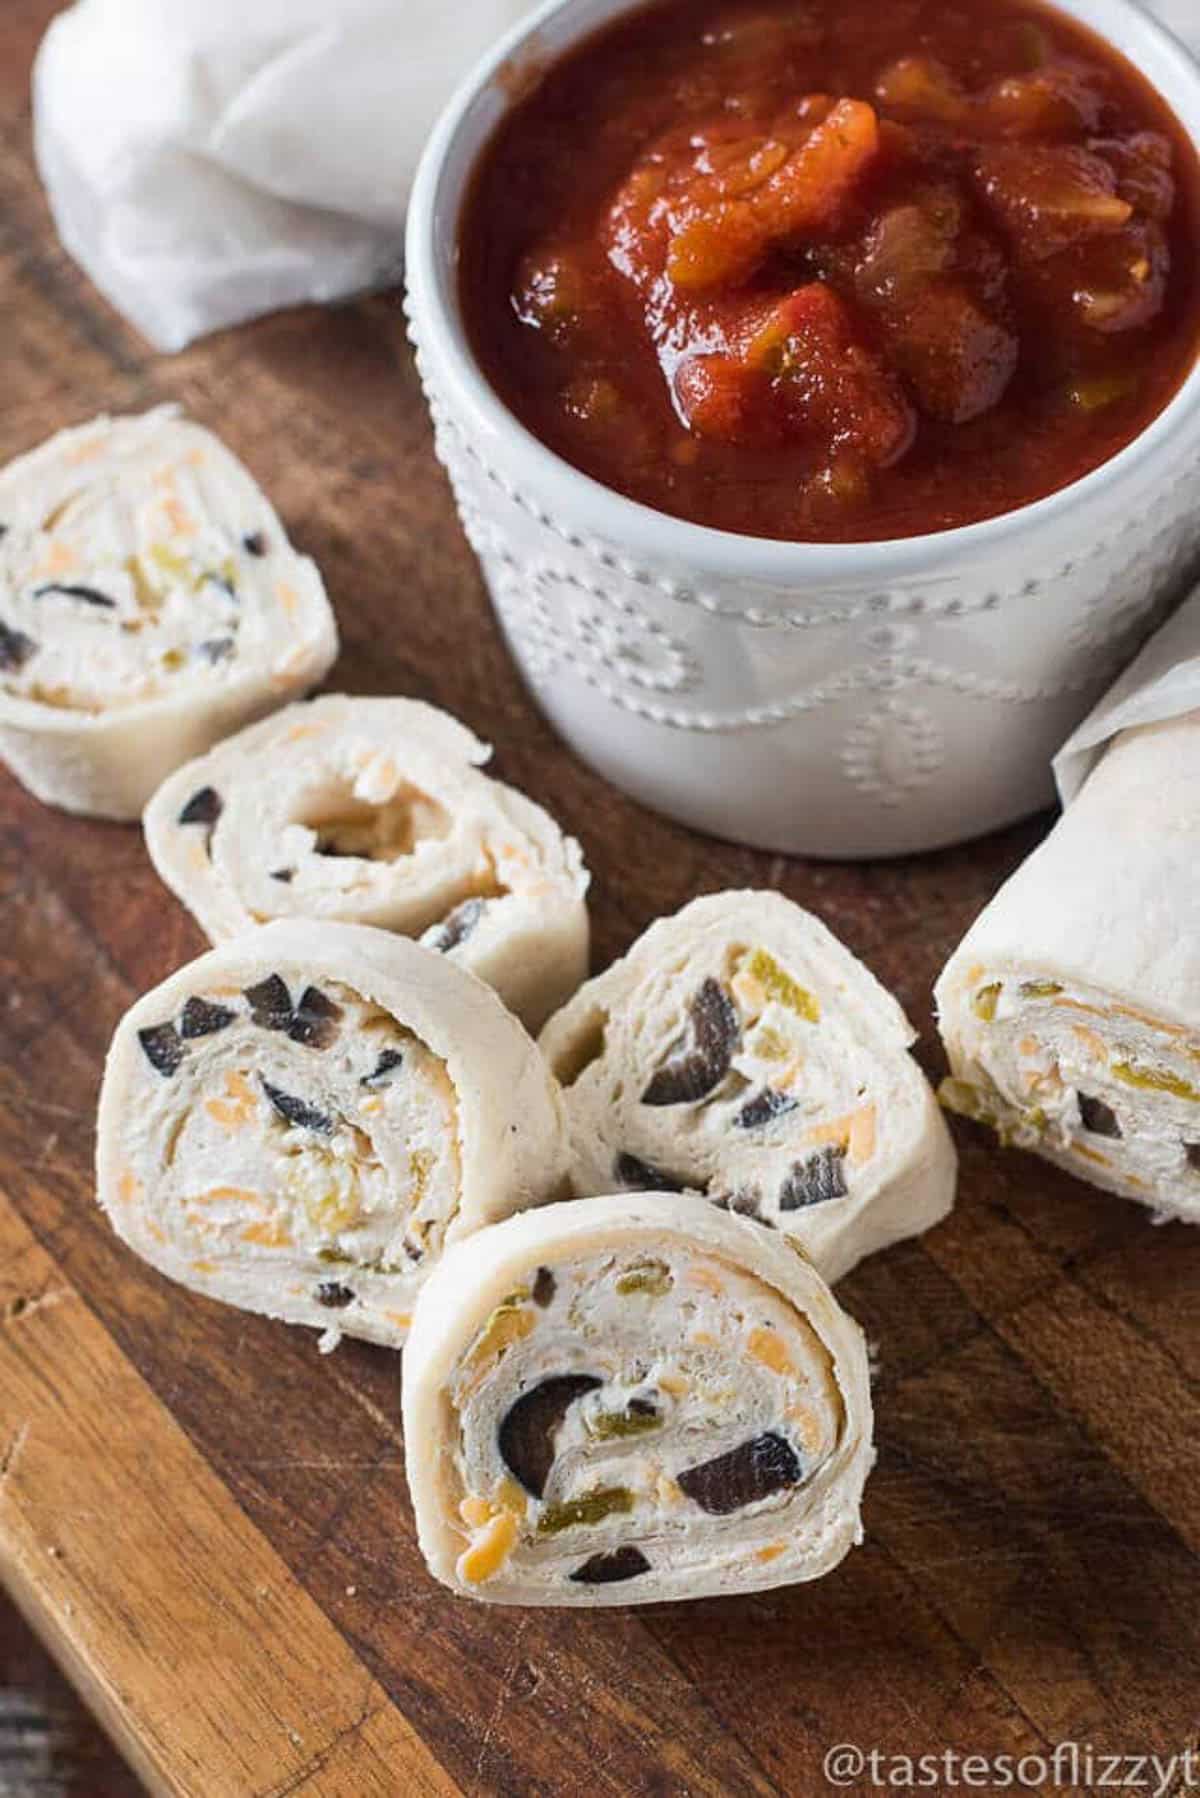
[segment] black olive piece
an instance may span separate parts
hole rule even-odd
[[[256,558],[263,558],[267,552],[267,546],[264,534],[260,531],[255,531],[242,538],[243,547],[248,554]]]
[[[594,1555],[568,1576],[571,1582],[594,1585],[614,1583],[640,1576],[650,1570],[650,1564],[639,1548],[629,1545],[613,1551]]]
[[[233,637],[213,638],[202,642],[197,647],[197,653],[204,657],[209,663],[215,665],[233,656],[235,645]]]
[[[343,1015],[342,1008],[319,989],[310,985],[304,991],[288,1027],[289,1040],[317,1050],[325,1050],[337,1038],[338,1022]]]
[[[388,1074],[399,1068],[404,1062],[403,1052],[391,1049],[387,1049],[382,1052],[373,1071],[360,1080],[361,1086],[371,1086],[384,1080]]]
[[[181,1018],[180,1031],[184,1039],[194,1039],[214,1034],[226,1028],[235,1021],[236,1013],[228,1007],[193,997],[186,1002]]]
[[[315,1298],[320,1305],[334,1309],[343,1309],[354,1301],[355,1295],[352,1290],[334,1281],[324,1281],[319,1283],[315,1291]]]
[[[166,1023],[138,1030],[138,1040],[147,1058],[156,1071],[165,1077],[173,1076],[185,1058],[186,1052],[173,1023]]]
[[[19,671],[30,659],[38,647],[34,641],[22,632],[11,628],[0,622],[0,670],[11,672]]]
[[[766,1088],[746,1103],[737,1114],[734,1121],[736,1127],[745,1130],[753,1130],[763,1127],[779,1117],[797,1108],[799,1102],[793,1097],[770,1088]]]
[[[1123,1133],[1115,1112],[1106,1102],[1081,1092],[1078,1095],[1078,1108],[1083,1127],[1090,1133],[1110,1139],[1122,1139]]]
[[[270,878],[278,882],[285,884],[289,884],[293,881],[295,873],[295,868],[284,868],[270,872]]]
[[[332,1134],[335,1127],[334,1119],[328,1114],[300,1099],[283,1091],[262,1078],[262,1086],[271,1104],[279,1116],[289,1124],[326,1135]]]
[[[705,980],[689,1003],[688,1009],[693,1046],[658,1069],[642,1094],[642,1103],[654,1106],[669,1106],[696,1102],[708,1096],[726,1078],[740,1039],[740,1028],[736,1009],[728,991],[711,977]]]
[[[250,1005],[252,1022],[261,1028],[278,1031],[289,1030],[294,1015],[289,991],[281,976],[276,973],[244,990],[244,996]]]
[[[109,596],[91,586],[79,584],[48,583],[33,590],[33,598],[39,598],[52,594],[57,594],[75,599],[90,605],[106,609],[116,609],[116,602]]]
[[[197,791],[187,802],[178,815],[177,822],[181,825],[201,824],[212,827],[219,820],[223,807],[223,803],[217,791],[209,786]]]
[[[1200,1172],[1200,1143],[1183,1143],[1185,1156],[1189,1166],[1193,1171]]]
[[[466,941],[476,928],[485,908],[485,900],[477,897],[463,902],[452,910],[436,929],[436,933],[430,937],[427,946],[441,953],[448,953]]]
[[[498,1446],[501,1457],[512,1475],[526,1491],[541,1500],[554,1461],[556,1433],[571,1405],[584,1395],[602,1386],[602,1380],[595,1376],[570,1374],[550,1377],[521,1395],[508,1410],[498,1429]]]
[[[539,1308],[548,1308],[554,1299],[557,1285],[554,1275],[548,1267],[542,1266],[537,1269],[532,1289],[532,1299]]]
[[[679,1193],[688,1190],[688,1182],[681,1177],[660,1169],[632,1154],[622,1151],[615,1157],[613,1167],[614,1175],[623,1187],[631,1190],[656,1191]]]
[[[802,1162],[796,1161],[780,1190],[779,1207],[781,1211],[793,1211],[846,1196],[848,1191],[844,1176],[845,1148],[841,1146],[829,1146]]]
[[[761,1196],[756,1190],[742,1189],[731,1193],[725,1193],[712,1200],[718,1209],[726,1210],[736,1215],[751,1218],[770,1228],[775,1228],[771,1221],[762,1217],[759,1211]]]
[[[803,1477],[803,1469],[795,1452],[786,1439],[774,1432],[768,1432],[719,1457],[677,1474],[677,1483],[686,1495],[710,1515],[728,1515],[752,1503],[799,1484]]]

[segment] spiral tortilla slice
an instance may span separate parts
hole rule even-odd
[[[291,707],[231,738],[175,773],[152,799],[144,820],[148,849],[159,873],[217,943],[275,917],[306,916],[374,925],[421,939],[489,982],[532,1030],[586,978],[588,957],[587,876],[580,850],[539,806],[479,771],[491,750],[449,715],[414,700],[333,695]]]
[[[873,1457],[868,1367],[863,1338],[801,1253],[781,1237],[686,1198],[655,1193],[602,1196],[547,1208],[488,1229],[449,1253],[421,1293],[405,1363],[404,1414],[407,1467],[421,1546],[434,1576],[461,1594],[499,1604],[596,1606],[751,1591],[817,1578],[830,1571],[860,1538],[859,1504]]]
[[[98,1119],[98,1195],[119,1235],[157,1270],[199,1291],[247,1309],[392,1345],[403,1342],[418,1290],[447,1245],[515,1210],[562,1196],[565,1150],[560,1101],[535,1045],[489,989],[444,957],[399,937],[360,926],[280,922],[204,955],[138,1001],[117,1028],[107,1061]]]
[[[1200,812],[1200,712],[1123,734],[1108,751],[1053,831],[978,918],[940,976],[936,998],[952,1076],[942,1088],[948,1107],[988,1124],[1009,1144],[1032,1150],[1099,1187],[1151,1206],[1161,1214],[1200,1222]]]
[[[546,1026],[540,1043],[566,1091],[574,1189],[581,1196],[621,1187],[692,1192],[779,1229],[800,1243],[825,1279],[834,1282],[866,1255],[931,1227],[952,1207],[956,1178],[956,1157],[932,1092],[908,1050],[916,1035],[896,1003],[818,920],[772,892],[730,892],[702,898],[651,927],[624,959],[590,982]]]
[[[141,417],[103,418],[61,433],[0,472],[0,754],[37,798],[77,813],[135,819],[165,776],[228,733],[290,700],[321,679],[338,654],[336,626],[316,565],[293,550],[272,507],[241,464],[213,435],[164,406]]]

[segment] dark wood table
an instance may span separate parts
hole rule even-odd
[[[0,1793],[6,1798],[138,1798],[146,1789],[124,1765],[88,1711],[12,1606],[0,1598]]]
[[[867,1492],[867,1544],[822,1584],[728,1602],[593,1615],[495,1611],[454,1601],[427,1578],[416,1549],[402,1474],[396,1358],[353,1343],[322,1362],[311,1338],[172,1289],[120,1248],[92,1202],[93,1113],[103,1050],[125,1005],[203,946],[196,928],[153,877],[137,830],[75,821],[44,809],[0,775],[0,1577],[150,1786],[203,1798],[306,1794],[819,1794],[825,1749],[842,1740],[899,1753],[1037,1754],[1070,1739],[1113,1753],[1176,1753],[1196,1742],[1200,1688],[1200,1232],[1153,1227],[1144,1214],[961,1129],[962,1202],[943,1228],[865,1265],[841,1290],[876,1345],[880,1463]],[[931,982],[974,911],[1035,840],[1038,826],[930,859],[867,867],[821,866],[730,849],[642,812],[579,765],[544,725],[512,671],[438,469],[395,295],[323,313],[283,314],[165,360],[154,357],[96,296],[58,248],[31,166],[26,76],[52,0],[6,0],[0,12],[0,458],[90,414],[178,399],[243,455],[328,578],[346,645],[333,682],[348,691],[412,694],[452,709],[498,747],[497,767],[582,838],[593,870],[597,966],[626,947],[651,919],[706,889],[767,883],[814,908],[895,990],[923,1029],[922,1057],[933,1075],[942,1067],[928,1011]],[[44,1693],[39,1718],[67,1715],[60,1695],[4,1635],[7,1680]],[[134,1788],[93,1746],[73,1774],[88,1798]]]

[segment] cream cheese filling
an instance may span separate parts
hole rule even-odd
[[[532,1591],[551,1592],[564,1584],[624,1584],[652,1571],[705,1569],[723,1560],[756,1564],[785,1548],[805,1504],[805,1488],[839,1446],[846,1417],[830,1354],[805,1318],[766,1283],[715,1254],[690,1253],[669,1240],[659,1248],[595,1255],[543,1267],[499,1305],[460,1355],[445,1396],[462,1544],[457,1576],[467,1584],[481,1584],[502,1571]]]
[[[111,455],[102,429],[52,464],[39,457],[37,470],[0,487],[0,688],[12,698],[88,715],[167,698],[184,681],[221,692],[244,662],[269,665],[301,602],[286,575],[295,559],[256,490],[220,445],[169,419],[160,419],[156,429],[141,429],[133,438],[116,426]]]
[[[972,967],[955,1008],[952,1078],[943,1084],[942,1097],[950,1108],[989,1124],[1007,1141],[1046,1155],[1087,1178],[1144,1199],[1200,1199],[1200,1044],[1181,1026],[1148,1015],[1095,988],[1032,969],[992,968]]]
[[[204,882],[224,889],[229,903],[248,923],[289,916],[331,916],[382,925],[400,924],[412,935],[444,926],[451,911],[475,899],[485,908],[513,894],[519,901],[574,904],[583,884],[578,858],[552,826],[550,843],[520,828],[491,797],[496,784],[468,769],[451,769],[435,748],[405,742],[386,715],[370,730],[372,702],[335,701],[296,707],[224,744],[187,770],[188,783],[213,783],[222,807],[205,845]],[[167,825],[183,850],[197,841],[179,811]],[[456,930],[464,936],[469,922],[459,919]]]
[[[216,942],[273,920],[315,918],[371,925],[420,939],[425,946],[451,956],[494,987],[533,1029],[582,982],[588,965],[587,874],[579,848],[538,805],[479,771],[491,751],[453,718],[418,701],[327,696],[296,705],[239,733],[177,771],[156,794],[145,814],[146,839],[154,864]]]
[[[557,1071],[571,1090],[571,1108],[586,1115],[602,1141],[612,1179],[631,1188],[664,1184],[703,1192],[713,1201],[785,1226],[790,1215],[814,1205],[852,1201],[875,1190],[906,1122],[904,1098],[889,1092],[889,1078],[863,1032],[845,1010],[825,1002],[785,950],[748,936],[743,942],[706,942],[700,952],[644,972],[594,1028],[598,1055],[575,1071],[575,1043],[558,1059]]]
[[[346,1304],[386,1303],[404,1310],[459,1210],[461,1179],[456,1095],[443,1061],[387,1013],[342,983],[330,982],[295,992],[273,974],[249,988],[199,989],[176,1016],[142,1028],[140,1092],[124,1133],[119,1193],[138,1210],[137,1228],[155,1236],[185,1270],[207,1277],[233,1271],[239,1281],[272,1283],[281,1291],[298,1281],[335,1315]]]

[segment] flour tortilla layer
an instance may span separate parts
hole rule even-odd
[[[583,987],[543,1031],[541,1045],[567,1096],[574,1189],[581,1196],[625,1188],[691,1192],[723,1208],[751,1216],[798,1241],[826,1280],[836,1281],[865,1256],[934,1225],[953,1205],[956,1158],[932,1092],[908,1050],[915,1034],[895,1001],[817,919],[774,892],[726,892],[702,898],[652,926],[623,959]]]
[[[403,1342],[419,1289],[447,1246],[513,1211],[562,1196],[565,1148],[560,1099],[533,1042],[487,986],[443,956],[400,937],[361,926],[281,921],[203,955],[137,1002],[116,1030],[105,1069],[98,1123],[98,1196],[120,1236],[159,1271],[189,1287],[252,1311],[396,1346]]]
[[[172,775],[151,801],[144,818],[147,846],[157,869],[215,943],[275,918],[306,917],[367,924],[419,938],[487,981],[533,1031],[586,978],[588,957],[587,875],[579,848],[538,805],[480,771],[491,750],[450,715],[412,699],[330,696],[292,706],[239,733]]]
[[[873,1457],[868,1367],[863,1338],[806,1259],[782,1236],[679,1195],[622,1193],[551,1206],[490,1228],[450,1251],[421,1294],[405,1364],[404,1415],[407,1468],[421,1546],[435,1577],[461,1595],[497,1604],[592,1607],[755,1591],[823,1576],[860,1540],[859,1500]]]
[[[1119,735],[1052,832],[979,917],[947,965],[937,987],[940,1024],[953,1074],[943,1093],[950,1106],[989,1124],[1008,1142],[1030,1149],[1096,1185],[1178,1218],[1200,1220],[1200,764],[1200,712]]]
[[[336,625],[316,566],[294,551],[274,510],[241,463],[210,433],[166,406],[139,417],[101,418],[58,435],[0,472],[0,755],[36,797],[71,812],[134,819],[168,774],[230,732],[294,699],[322,678],[338,654]]]

